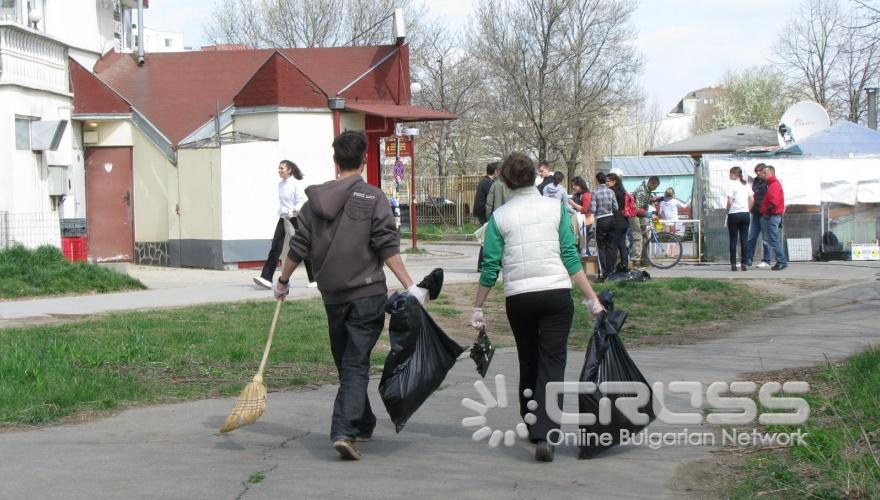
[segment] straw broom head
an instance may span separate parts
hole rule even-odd
[[[242,391],[231,412],[220,429],[219,433],[225,433],[246,425],[253,423],[262,415],[266,408],[267,394],[267,389],[263,381],[263,374],[274,334],[283,299],[277,301],[267,343],[264,349],[263,357],[257,373],[252,380]]]
[[[220,429],[219,433],[225,433],[235,429],[255,422],[263,413],[266,407],[267,389],[262,380],[262,376],[258,374],[242,391],[231,412]]]

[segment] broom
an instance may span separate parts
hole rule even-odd
[[[263,382],[263,373],[268,357],[281,307],[283,300],[279,299],[277,302],[269,333],[268,339],[258,371],[251,381],[242,391],[231,412],[220,429],[219,433],[225,433],[254,422],[262,415],[266,407],[267,389]]]

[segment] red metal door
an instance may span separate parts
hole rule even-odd
[[[130,147],[111,147],[107,148],[86,148],[85,153],[85,168],[88,246],[89,259],[99,262],[122,261],[132,261],[134,236],[133,229],[132,188],[132,151]]]

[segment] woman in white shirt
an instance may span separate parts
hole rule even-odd
[[[741,270],[746,272],[746,245],[750,220],[750,212],[754,202],[753,194],[747,183],[743,178],[741,167],[732,167],[729,172],[730,182],[727,193],[727,226],[729,234],[729,251],[731,267],[731,271],[737,271],[736,258],[737,242],[740,246]]]
[[[284,257],[289,249],[289,241],[295,232],[297,215],[307,199],[305,193],[304,188],[300,182],[303,178],[303,174],[296,164],[288,160],[282,160],[278,167],[278,173],[281,180],[278,185],[279,205],[278,213],[279,217],[268,256],[259,277],[254,278],[254,283],[266,289],[272,288],[273,276],[277,266],[279,257]],[[310,262],[306,259],[305,264],[310,287],[314,283]]]

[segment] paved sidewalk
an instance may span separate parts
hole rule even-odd
[[[682,446],[617,448],[594,460],[578,461],[573,448],[561,448],[553,464],[534,463],[530,448],[521,441],[511,448],[490,449],[485,442],[475,443],[459,421],[471,414],[459,405],[463,397],[477,397],[472,386],[477,377],[471,360],[461,359],[442,386],[416,414],[400,434],[395,434],[378,398],[374,379],[369,390],[379,419],[374,442],[363,444],[364,460],[358,463],[342,462],[329,447],[329,418],[336,386],[324,386],[317,390],[269,394],[269,408],[261,421],[222,437],[215,434],[234,402],[232,398],[132,409],[115,416],[80,425],[52,427],[34,431],[0,434],[0,475],[3,479],[2,498],[102,499],[123,497],[193,499],[362,498],[651,498],[682,495],[669,481],[678,465],[710,456],[712,447]],[[812,365],[827,356],[838,359],[880,342],[880,281],[827,290],[780,305],[781,317],[761,324],[744,323],[742,329],[721,339],[695,345],[645,349],[631,353],[649,380],[731,381],[740,373]],[[498,351],[487,379],[500,372],[508,378],[508,398],[515,402],[516,356],[512,349]],[[515,407],[491,412],[489,424],[498,429],[512,428],[518,417]],[[566,375],[575,381],[583,363],[583,351],[572,350]],[[682,431],[657,422],[648,428],[651,432]],[[577,411],[573,397],[568,397],[567,411]],[[265,478],[252,484],[248,480],[256,472]],[[690,431],[708,431],[703,426],[689,426]]]
[[[212,270],[121,265],[119,269],[141,280],[149,289],[142,291],[5,301],[0,301],[0,327],[20,324],[24,321],[97,314],[116,311],[138,309],[150,309],[247,300],[269,300],[273,298],[271,292],[253,285],[253,278],[259,275],[259,270],[216,271]],[[417,282],[436,267],[444,267],[446,282],[471,282],[477,279],[476,264],[479,247],[472,244],[421,244],[420,248],[426,249],[431,253],[426,255],[403,255],[412,278]],[[317,289],[307,288],[306,272],[302,267],[294,273],[291,297],[296,298],[321,296]],[[390,290],[401,289],[397,279],[385,268]]]

